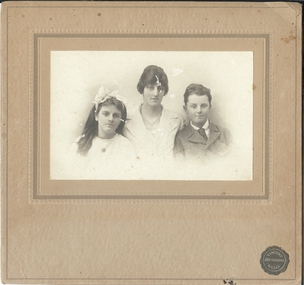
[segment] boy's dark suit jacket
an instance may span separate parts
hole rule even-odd
[[[178,132],[175,139],[175,143],[174,152],[175,156],[183,156],[186,158],[193,158],[200,159],[206,156],[210,153],[214,154],[218,156],[222,156],[226,154],[229,150],[229,145],[231,141],[231,137],[230,132],[226,129],[214,124],[210,120],[209,129],[209,137],[207,141],[192,127],[190,123],[184,128]]]

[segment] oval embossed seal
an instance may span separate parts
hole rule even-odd
[[[284,250],[277,246],[271,246],[266,249],[261,255],[260,263],[263,270],[267,273],[273,275],[277,275],[283,272],[287,269],[289,262],[289,256]]]

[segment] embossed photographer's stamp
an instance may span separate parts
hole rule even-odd
[[[289,256],[284,250],[277,246],[273,246],[269,247],[262,253],[260,261],[262,269],[267,273],[273,275],[278,275],[286,270],[288,266],[289,262]]]

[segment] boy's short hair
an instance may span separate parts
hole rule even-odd
[[[188,97],[191,95],[195,94],[200,96],[205,95],[208,97],[209,104],[211,105],[212,97],[210,92],[211,90],[207,88],[200,84],[191,83],[186,89],[184,95],[184,101],[185,105],[186,105],[188,101]]]
[[[161,85],[164,89],[164,95],[168,94],[169,89],[168,84],[168,79],[166,74],[162,68],[154,65],[150,65],[145,68],[143,72],[137,85],[137,89],[140,94],[143,94],[144,88],[149,84],[153,85],[157,83],[157,78],[158,78]]]

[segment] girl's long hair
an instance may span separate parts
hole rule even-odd
[[[99,104],[97,110],[95,110],[95,106],[92,108],[90,112],[80,139],[78,142],[78,152],[82,155],[86,155],[92,146],[92,142],[94,138],[98,135],[98,123],[95,119],[99,112],[102,106],[106,106],[113,105],[120,111],[121,111],[121,121],[115,132],[119,134],[122,134],[123,129],[127,115],[127,111],[125,106],[123,102],[119,100],[114,97],[109,97],[107,100]]]

